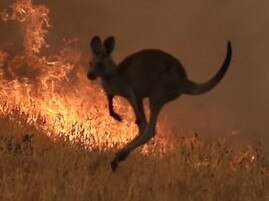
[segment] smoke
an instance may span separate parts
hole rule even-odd
[[[233,57],[231,65],[225,77],[217,87],[206,94],[195,97],[184,96],[168,105],[161,114],[161,118],[168,118],[180,132],[197,132],[207,136],[217,136],[229,134],[236,130],[242,134],[269,142],[269,137],[267,137],[269,113],[269,78],[269,72],[267,54],[269,50],[269,39],[268,13],[266,9],[269,5],[269,1],[261,0],[257,3],[253,1],[214,1],[210,0],[198,1],[179,1],[143,0],[134,1],[126,0],[110,1],[104,0],[59,1],[49,0],[35,0],[36,4],[42,3],[49,7],[52,27],[48,36],[48,43],[52,47],[43,49],[44,53],[53,51],[58,52],[64,44],[64,39],[75,37],[79,39],[78,47],[84,52],[83,63],[86,67],[90,56],[89,47],[89,40],[95,35],[99,35],[104,38],[113,34],[116,38],[116,49],[113,57],[118,62],[126,56],[136,51],[147,48],[157,48],[168,52],[177,57],[183,64],[190,78],[196,82],[204,82],[213,76],[219,69],[224,59],[226,52],[226,41],[231,40],[233,48]],[[22,37],[15,23],[4,24],[0,22],[1,33],[0,37],[1,45],[8,49],[12,46],[12,52],[22,51]],[[0,9],[5,8],[15,1],[1,0]]]

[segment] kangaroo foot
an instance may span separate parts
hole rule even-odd
[[[121,150],[123,151],[118,152],[115,157],[111,162],[110,165],[113,172],[115,172],[120,162],[123,161],[128,157],[129,154],[130,153],[125,150]]]

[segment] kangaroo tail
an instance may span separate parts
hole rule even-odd
[[[224,76],[226,72],[228,69],[230,62],[231,62],[232,54],[231,42],[229,41],[228,40],[227,48],[227,52],[225,60],[222,65],[222,66],[215,76],[205,83],[199,84],[193,82],[189,80],[186,80],[186,85],[184,93],[186,94],[193,95],[199,95],[204,93],[210,90],[216,86]]]

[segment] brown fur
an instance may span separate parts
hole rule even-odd
[[[160,50],[154,49],[149,49],[140,51],[129,56],[116,66],[115,62],[110,58],[115,46],[115,41],[114,37],[109,37],[104,41],[103,46],[100,38],[96,36],[91,40],[91,49],[94,57],[90,63],[91,69],[88,74],[88,78],[92,80],[101,77],[102,81],[102,85],[107,95],[110,115],[121,122],[121,117],[114,112],[112,102],[115,95],[121,96],[128,99],[134,110],[139,128],[139,135],[129,143],[120,151],[116,155],[115,159],[111,163],[112,170],[115,171],[118,166],[119,162],[125,160],[131,151],[144,144],[155,135],[155,127],[158,115],[161,109],[165,104],[178,98],[181,94],[198,95],[207,92],[216,86],[223,77],[228,69],[232,56],[231,43],[228,41],[227,50],[227,56],[222,66],[215,76],[207,82],[203,84],[197,84],[189,80],[185,71],[181,64],[176,58],[169,54]],[[143,107],[143,98],[149,97],[151,116],[147,123]]]

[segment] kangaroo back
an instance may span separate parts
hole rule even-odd
[[[189,80],[183,67],[177,59],[169,54],[158,50],[143,50],[133,54],[126,58],[118,65],[113,61],[111,55],[115,45],[115,41],[114,37],[109,37],[102,42],[98,35],[91,40],[91,47],[93,55],[93,59],[90,63],[91,69],[88,74],[88,78],[92,80],[99,77],[102,79],[103,87],[108,99],[108,107],[110,115],[117,120],[121,121],[120,117],[113,109],[113,96],[120,95],[127,99],[130,103],[135,113],[139,131],[139,135],[130,142],[125,145],[116,155],[110,164],[113,171],[116,170],[120,162],[124,161],[133,150],[146,143],[156,134],[156,123],[160,112],[165,104],[177,98],[183,93],[194,95],[205,93],[217,85],[223,77],[228,69],[232,55],[231,43],[228,41],[226,58],[222,66],[216,75],[206,83],[202,84],[197,84]],[[143,98],[149,97],[150,113],[149,119],[147,120],[143,106]]]
[[[186,81],[186,85],[184,93],[186,94],[193,95],[199,95],[204,93],[210,90],[216,86],[220,81],[223,77],[227,71],[230,63],[231,61],[232,54],[232,50],[230,40],[227,45],[227,54],[222,66],[215,76],[205,83],[201,84],[194,83],[193,81],[187,80]]]

